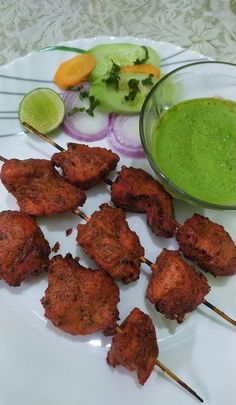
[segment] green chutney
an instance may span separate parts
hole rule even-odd
[[[154,129],[153,136],[152,151],[153,159],[163,174],[169,178],[177,187],[196,198],[215,204],[236,204],[236,103],[229,100],[214,98],[200,98],[185,101],[178,104],[169,109],[161,118]]]

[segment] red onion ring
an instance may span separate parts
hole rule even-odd
[[[107,114],[99,112],[95,112],[94,117],[90,117],[87,113],[82,112],[80,113],[76,113],[70,117],[67,113],[66,115],[63,124],[63,129],[66,134],[78,140],[89,142],[93,142],[105,138],[107,135],[109,127],[109,119]],[[66,112],[70,112],[75,106],[80,106],[78,105],[79,99],[79,95],[78,91],[66,91],[62,97],[66,108]],[[80,85],[82,91],[89,91],[89,82],[84,82]],[[96,128],[100,126],[100,131]],[[85,128],[82,128],[84,124]]]
[[[139,115],[121,115],[117,116],[112,113],[109,117],[109,131],[107,136],[108,140],[113,148],[120,153],[121,153],[128,157],[141,158],[145,157],[145,156],[140,139],[138,126],[139,120]]]

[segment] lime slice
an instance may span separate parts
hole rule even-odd
[[[46,133],[52,132],[54,130],[61,124],[64,118],[65,112],[65,107],[63,102],[61,98],[54,90],[47,88],[36,88],[24,96],[20,104],[18,113],[21,123],[25,122],[29,124],[41,132]]]

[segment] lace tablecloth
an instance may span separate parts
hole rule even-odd
[[[0,64],[6,63],[33,50],[65,40],[103,35],[147,37],[156,40],[168,41],[180,46],[193,49],[216,59],[236,63],[236,0],[123,0],[117,1],[105,0],[0,0]]]

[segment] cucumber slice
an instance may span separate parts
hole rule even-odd
[[[110,72],[112,65],[112,60],[120,66],[128,66],[133,64],[137,59],[142,60],[145,56],[145,49],[140,45],[136,45],[126,43],[122,44],[111,44],[99,45],[87,51],[96,58],[96,65],[89,77],[90,82],[91,81],[95,80],[104,75]],[[151,48],[147,46],[148,53],[149,57],[146,63],[152,64],[159,67],[160,62],[160,58],[158,54]]]
[[[94,97],[100,101],[99,108],[104,111],[109,112],[113,112],[119,114],[126,114],[139,113],[141,109],[143,102],[145,98],[153,86],[144,86],[141,81],[147,78],[147,74],[119,73],[120,79],[118,91],[113,86],[109,86],[102,80],[108,77],[107,75],[92,82],[90,88],[90,95],[96,96]],[[130,101],[125,100],[125,96],[129,94],[130,90],[128,83],[130,79],[135,79],[140,81],[139,86],[140,92],[138,92],[134,100]],[[152,78],[154,84],[160,79],[152,77]]]

